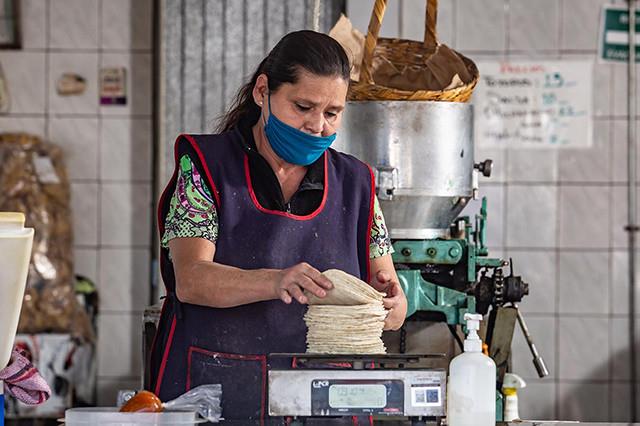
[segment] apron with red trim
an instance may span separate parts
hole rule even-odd
[[[335,267],[369,282],[369,243],[373,212],[373,176],[369,167],[353,157],[329,149],[324,153],[325,183],[321,205],[313,212],[304,216],[265,209],[259,204],[253,191],[247,156],[239,141],[240,133],[236,130],[218,135],[181,135],[176,142],[176,160],[186,153],[192,158],[206,177],[215,199],[219,223],[219,235],[216,244],[215,262],[245,269],[273,268],[284,269],[304,261],[321,271]],[[165,301],[150,360],[152,383],[151,389],[164,401],[175,398],[196,385],[222,383],[222,416],[230,420],[256,420],[263,423],[266,415],[267,355],[271,353],[300,353],[306,350],[306,328],[303,317],[307,307],[294,301],[288,305],[279,300],[264,301],[226,309],[206,307],[179,302],[175,296],[175,277],[167,248],[161,251],[161,270],[168,296]],[[158,211],[160,234],[164,233],[164,222],[176,182],[176,170],[161,199]]]

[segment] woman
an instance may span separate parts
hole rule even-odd
[[[353,157],[328,149],[336,136],[346,101],[350,69],[347,56],[339,44],[327,35],[305,30],[287,34],[260,64],[249,83],[242,87],[234,104],[222,121],[219,134],[179,136],[176,146],[176,170],[159,203],[159,220],[162,243],[161,269],[168,293],[151,357],[152,390],[165,401],[203,383],[223,383],[223,416],[227,419],[264,421],[267,353],[304,353],[306,330],[303,318],[307,301],[304,290],[323,298],[333,285],[319,272],[334,267],[359,277],[387,295],[383,302],[389,311],[384,329],[395,330],[403,324],[407,303],[393,267],[390,242],[375,195],[371,168]]]

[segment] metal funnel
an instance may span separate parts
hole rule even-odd
[[[474,148],[473,143],[473,116],[472,105],[465,103],[414,101],[369,101],[365,102],[348,102],[342,124],[334,147],[338,150],[351,154],[371,165],[376,176],[377,193],[392,239],[417,239],[447,237],[450,224],[462,210],[473,193]]]

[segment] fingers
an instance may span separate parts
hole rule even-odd
[[[399,312],[395,309],[389,310],[386,318],[384,324],[383,330],[393,330],[393,331],[397,330],[401,327],[404,322],[404,315]]]
[[[292,302],[292,298],[291,297],[286,289],[279,289],[278,293],[280,298],[284,303],[289,304]]]
[[[400,293],[400,287],[399,283],[395,282],[392,282],[388,288],[386,292],[387,293],[387,297],[395,297],[399,295]]]
[[[402,298],[400,292],[399,284],[393,281],[387,290],[387,297],[383,298],[383,304],[386,309],[391,309],[397,306],[402,302]]]
[[[386,292],[389,286],[393,284],[391,280],[392,280],[392,275],[388,272],[384,270],[380,270],[375,274],[375,278],[371,284],[376,290],[382,292]]]
[[[294,285],[298,285],[300,287],[307,290],[317,296],[321,298],[326,296],[326,291],[321,287],[317,285],[315,281],[314,281],[309,277],[305,275],[300,275],[302,276],[297,277],[297,281],[294,282]]]
[[[315,283],[325,289],[329,290],[333,288],[333,283],[319,271],[310,265],[306,263],[301,263],[300,265],[303,270],[303,273],[308,277]]]
[[[384,322],[383,330],[392,330],[394,325],[394,320],[393,309],[390,309],[388,312]]]
[[[306,304],[308,301],[307,297],[303,294],[302,290],[297,285],[293,284],[287,290],[291,296],[293,298],[302,304]]]
[[[393,297],[383,298],[383,304],[385,309],[391,309],[399,305],[401,299],[398,295]]]
[[[301,263],[282,271],[281,277],[279,285],[279,297],[286,303],[290,303],[294,299],[302,304],[308,303],[308,299],[304,294],[303,290],[306,290],[318,297],[322,298],[326,296],[326,291],[333,288],[333,284],[317,270],[306,263]]]
[[[377,280],[382,283],[386,283],[390,281],[392,277],[391,278],[391,274],[384,270],[380,270],[376,275]]]

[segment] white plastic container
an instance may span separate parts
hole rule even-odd
[[[87,426],[91,425],[110,426],[135,426],[139,425],[146,426],[159,425],[166,426],[170,425],[181,426],[193,425],[203,423],[207,420],[200,419],[196,412],[183,412],[179,411],[156,413],[120,413],[117,408],[105,407],[89,407],[87,408],[74,408],[66,410],[64,422],[66,426]]]
[[[449,379],[447,390],[447,425],[452,426],[496,426],[496,367],[493,360],[482,353],[482,343],[477,333],[482,316],[475,314],[465,314],[464,318],[467,322],[468,335],[464,343],[464,352],[453,359],[450,364]]]
[[[25,216],[21,213],[10,213],[0,212],[0,370],[4,368],[9,362],[14,341],[22,304],[28,271],[34,232],[33,228],[24,228]]]
[[[518,375],[511,373],[505,373],[502,389],[505,398],[504,401],[504,413],[503,417],[505,422],[509,422],[520,419],[518,407],[518,398],[517,394],[518,390],[526,387],[526,382]]]

